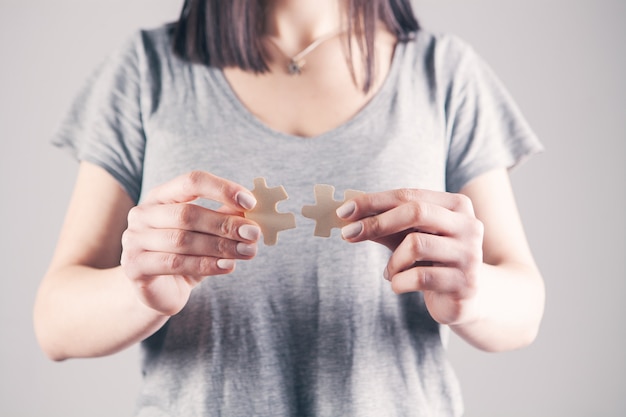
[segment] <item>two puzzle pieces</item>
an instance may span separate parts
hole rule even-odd
[[[286,200],[288,196],[284,188],[280,186],[269,188],[264,178],[255,178],[252,192],[258,202],[255,208],[245,213],[245,217],[258,223],[264,236],[264,244],[273,246],[277,241],[277,234],[281,231],[296,228],[296,221],[293,213],[282,213],[277,211],[277,206],[280,201]],[[364,193],[359,191],[349,190],[344,193],[344,199],[340,201],[334,200],[335,189],[332,185],[318,184],[314,186],[315,200],[315,205],[307,205],[302,208],[302,216],[316,221],[314,235],[321,237],[330,237],[332,228],[341,228],[349,223],[337,217],[336,210],[346,201]]]

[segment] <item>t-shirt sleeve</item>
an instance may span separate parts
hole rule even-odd
[[[543,150],[542,145],[506,89],[486,63],[469,47],[457,41],[457,45],[461,50],[452,75],[452,81],[448,90],[446,102],[446,120],[449,147],[446,174],[446,187],[449,192],[458,192],[472,179],[490,170],[498,168],[512,168],[530,156]]]
[[[77,159],[98,165],[112,175],[135,202],[140,198],[145,140],[141,111],[140,73],[136,42],[132,38],[122,48],[111,54],[86,82],[75,99],[68,114],[52,139],[52,145],[68,150]]]

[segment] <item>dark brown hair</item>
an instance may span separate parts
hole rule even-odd
[[[185,0],[179,20],[173,27],[172,38],[173,50],[180,57],[189,61],[219,68],[235,66],[245,70],[260,73],[268,71],[262,41],[265,17],[265,0]],[[368,92],[372,84],[374,68],[374,36],[376,25],[380,20],[402,42],[409,40],[419,28],[409,0],[348,0],[348,34],[355,37],[362,52],[366,71],[363,89]]]

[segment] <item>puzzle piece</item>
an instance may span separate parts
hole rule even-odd
[[[344,201],[339,201],[333,200],[335,189],[332,185],[318,184],[314,187],[316,205],[306,205],[302,209],[302,216],[316,220],[316,225],[314,235],[321,237],[330,237],[332,228],[341,228],[351,222],[340,219],[336,214],[336,210],[346,201],[364,193],[359,191],[351,190],[344,191]]]
[[[254,179],[255,188],[251,191],[257,200],[257,204],[255,208],[245,213],[245,217],[258,223],[261,229],[264,239],[265,245],[276,245],[278,232],[296,227],[295,215],[291,213],[280,213],[276,210],[278,202],[289,198],[283,186],[268,188],[264,177]]]

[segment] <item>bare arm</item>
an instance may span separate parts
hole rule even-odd
[[[120,350],[150,335],[165,323],[167,316],[162,315],[140,303],[129,281],[119,266],[122,233],[126,228],[126,216],[134,203],[113,178],[99,167],[82,163],[56,250],[49,268],[40,286],[34,310],[35,330],[41,346],[47,355],[56,360],[79,356],[101,356]]]
[[[503,351],[525,346],[533,341],[536,337],[544,311],[545,293],[543,280],[530,251],[518,212],[508,176],[505,171],[493,171],[469,183],[461,192],[472,200],[476,216],[484,225],[482,281],[476,302],[479,306],[480,318],[473,323],[455,325],[451,326],[454,331],[474,346],[489,351]]]
[[[117,352],[153,334],[174,314],[184,307],[194,286],[206,276],[228,273],[234,269],[234,259],[251,259],[258,236],[254,225],[235,213],[235,207],[242,211],[240,196],[247,193],[244,188],[205,173],[191,173],[155,189],[141,206],[135,207],[128,195],[106,171],[90,163],[82,163],[67,214],[52,262],[40,286],[34,309],[35,330],[42,349],[52,359],[61,360],[73,357],[101,356]],[[216,212],[186,203],[201,195],[226,203],[231,214]],[[237,252],[238,244],[244,245],[245,255]],[[124,267],[119,265],[124,258]]]
[[[354,222],[343,229],[345,239],[354,242],[370,239],[385,245],[394,251],[384,273],[396,293],[423,291],[428,310],[436,321],[449,325],[459,335],[474,346],[487,351],[499,351],[519,348],[532,342],[536,336],[543,312],[544,300],[543,282],[530,252],[516,206],[506,170],[494,170],[475,179],[458,194],[418,190],[397,190],[358,197],[338,210],[338,214]]]

